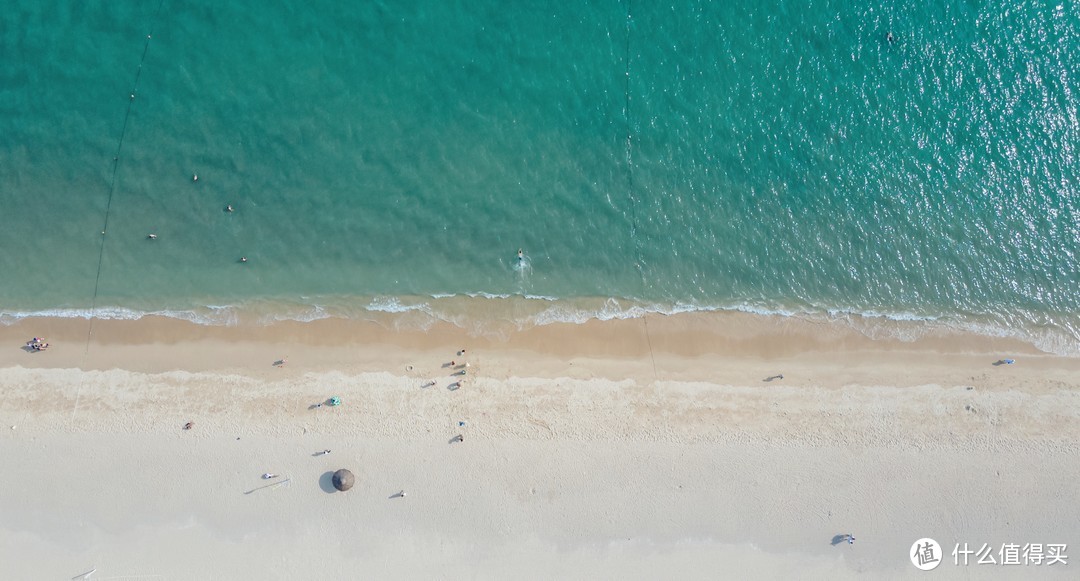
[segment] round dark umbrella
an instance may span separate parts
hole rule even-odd
[[[349,489],[353,486],[355,479],[353,474],[348,469],[340,469],[333,474],[332,481],[334,487],[340,491],[345,491]]]

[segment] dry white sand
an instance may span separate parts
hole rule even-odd
[[[86,323],[27,322],[0,331],[7,345],[43,326],[60,339],[47,354],[0,354],[0,579],[67,579],[96,567],[93,579],[627,578],[895,579],[1072,579],[1079,564],[1045,566],[953,565],[951,556],[933,573],[918,572],[907,559],[913,541],[930,536],[945,546],[1013,543],[1074,543],[1080,541],[1080,408],[1076,359],[1041,355],[1019,344],[969,337],[932,338],[910,343],[865,340],[846,332],[743,318],[716,320],[651,318],[653,351],[641,352],[640,320],[539,329],[499,344],[461,336],[451,328],[420,334],[330,322],[259,329],[206,329],[164,320],[100,324],[91,343],[77,340]],[[470,364],[463,389],[450,391],[452,369],[441,367],[464,342]],[[328,474],[344,466],[357,474],[357,486],[345,493],[332,491]],[[1013,366],[991,366],[1003,347],[1019,360]],[[332,394],[343,398],[343,406],[309,409]],[[856,534],[856,544],[832,544],[844,532]],[[286,354],[290,362],[281,370],[269,364]]]

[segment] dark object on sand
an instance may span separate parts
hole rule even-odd
[[[188,421],[183,427],[184,430],[189,430],[193,428],[194,424],[195,423]]]
[[[340,469],[333,474],[332,479],[332,483],[335,488],[340,491],[347,491],[353,486],[355,479],[353,474],[348,469]]]

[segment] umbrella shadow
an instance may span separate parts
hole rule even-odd
[[[320,487],[325,493],[332,494],[338,491],[333,485],[333,471],[326,472],[320,477],[319,482]]]
[[[333,403],[333,396],[319,403],[310,404],[307,409],[312,410],[320,408],[324,406],[330,407],[334,407]]]
[[[847,535],[845,534],[836,534],[832,539],[830,543],[833,547],[834,546],[838,545],[846,541]]]

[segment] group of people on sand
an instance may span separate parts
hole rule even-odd
[[[27,347],[34,351],[44,351],[48,349],[50,345],[43,338],[35,337],[26,343]]]

